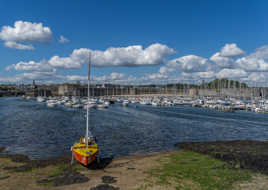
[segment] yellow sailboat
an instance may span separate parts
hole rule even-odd
[[[87,113],[86,126],[86,130],[85,137],[81,137],[79,142],[75,143],[71,148],[73,158],[85,166],[86,166],[93,162],[97,157],[99,152],[97,143],[95,138],[93,137],[89,137],[88,132],[89,134],[89,107],[87,104]],[[90,82],[90,69],[91,59],[91,55],[89,52],[88,76],[88,101],[89,103],[90,90],[89,92]]]

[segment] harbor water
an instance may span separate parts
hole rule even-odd
[[[119,156],[135,154],[144,154],[154,152],[160,152],[175,149],[174,144],[178,142],[195,141],[211,141],[234,140],[268,140],[268,114],[263,114],[243,111],[227,112],[187,106],[159,107],[154,107],[146,105],[138,105],[132,104],[125,108],[121,104],[117,103],[106,109],[101,110],[93,109],[90,112],[90,131],[97,137],[100,148],[101,154],[105,156]],[[28,155],[33,159],[45,159],[51,157],[58,156],[69,151],[72,144],[85,134],[85,111],[82,109],[76,109],[59,106],[52,108],[47,107],[45,103],[40,103],[34,100],[25,100],[18,98],[0,98],[0,146],[6,147],[6,152],[13,154],[23,154]]]

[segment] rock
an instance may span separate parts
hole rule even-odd
[[[5,147],[0,147],[0,153],[4,151],[5,149]]]
[[[9,178],[11,176],[3,176],[5,177],[0,177],[0,180],[3,180]]]
[[[112,185],[105,184],[101,184],[97,186],[90,189],[91,190],[118,190],[121,188],[110,186]]]
[[[36,182],[40,184],[47,183],[52,183],[53,186],[59,186],[75,184],[80,183],[88,182],[89,180],[89,178],[88,178],[70,167],[65,169],[64,169],[62,173],[56,175],[50,176],[46,179],[43,179]]]
[[[115,183],[118,181],[114,178],[116,177],[108,176],[103,176],[102,178],[102,182],[106,184],[110,184]]]

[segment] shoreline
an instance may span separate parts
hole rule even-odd
[[[211,156],[217,159],[227,162],[232,165],[237,165],[238,164],[240,168],[249,169],[255,170],[263,173],[268,174],[268,141],[244,140],[233,140],[231,141],[225,141],[191,142],[180,142],[175,144],[176,149],[162,152],[151,152],[147,154],[133,154],[124,156],[116,157],[107,157],[100,159],[105,162],[98,166],[94,165],[93,168],[103,168],[108,165],[107,160],[111,161],[129,159],[139,159],[163,154],[167,154],[175,152],[179,150],[185,150],[199,153]],[[30,168],[41,167],[46,167],[50,165],[62,163],[66,164],[71,162],[71,153],[65,153],[59,156],[53,157],[46,159],[40,159],[36,160],[30,159],[27,155],[19,154],[13,154],[3,153],[6,147],[0,147],[0,158],[7,158],[14,162],[21,163],[25,163]]]
[[[268,141],[245,141],[228,141],[206,142],[193,142],[175,143],[178,150],[174,150],[166,152],[157,152],[146,154],[140,154],[125,156],[114,158],[101,158],[100,164],[94,163],[88,167],[84,167],[78,163],[70,164],[71,160],[71,154],[66,154],[56,157],[44,160],[32,160],[24,155],[18,155],[0,154],[0,188],[4,190],[16,189],[17,186],[28,184],[26,189],[33,190],[41,190],[54,189],[71,190],[76,188],[80,189],[95,190],[117,190],[121,189],[125,190],[140,189],[144,190],[165,189],[175,189],[182,183],[187,186],[188,177],[181,181],[181,177],[177,179],[180,184],[170,184],[168,181],[171,175],[176,178],[177,172],[181,172],[180,176],[190,171],[192,183],[203,185],[201,181],[193,181],[205,176],[202,172],[209,173],[207,176],[214,175],[223,181],[218,186],[225,185],[227,180],[228,187],[249,183],[252,186],[252,181],[259,184],[259,180],[268,187],[268,155]],[[160,185],[156,181],[165,179],[164,187]],[[214,184],[213,180],[208,179],[208,183]],[[0,152],[4,151],[4,147],[0,147]],[[196,185],[191,188],[198,189]],[[255,184],[254,189],[259,189]],[[202,173],[195,173],[198,171]]]

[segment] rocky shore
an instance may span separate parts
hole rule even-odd
[[[266,174],[268,174],[268,142],[250,141],[220,141],[218,142],[193,142],[177,143],[176,146],[182,149],[209,155],[213,157],[227,162],[233,166],[237,168],[248,169]]]

